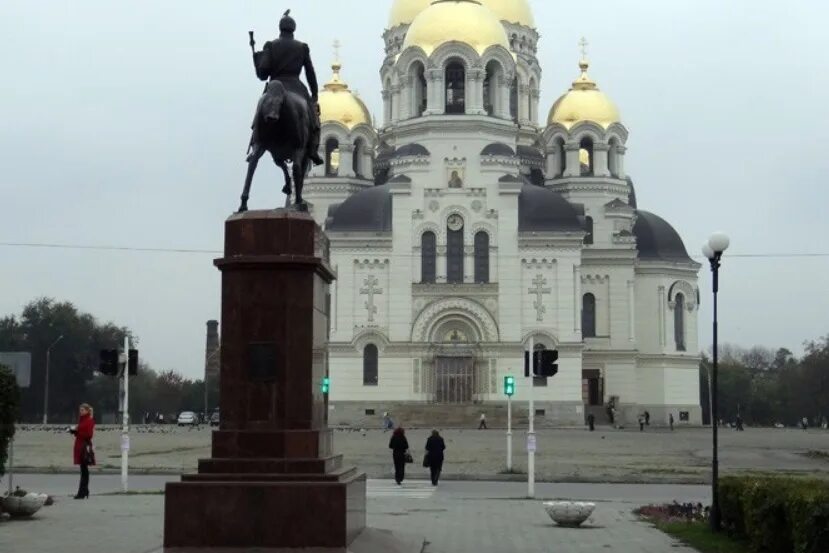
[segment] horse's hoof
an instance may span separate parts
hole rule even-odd
[[[283,187],[282,192],[282,193],[287,195],[291,195],[292,191],[291,188],[286,186],[287,187]]]

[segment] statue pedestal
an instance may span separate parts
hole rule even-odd
[[[341,456],[332,452],[332,433],[327,427],[327,400],[320,387],[327,373],[328,289],[334,276],[328,265],[328,239],[307,213],[280,210],[250,212],[231,216],[225,225],[225,257],[214,262],[222,272],[221,401],[221,429],[213,433],[211,458],[199,460],[198,474],[183,476],[181,482],[167,484],[165,497],[164,548],[319,548],[346,549],[366,526],[366,477],[355,468],[343,467]]]

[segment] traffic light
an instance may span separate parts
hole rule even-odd
[[[323,378],[322,383],[321,389],[323,394],[326,395],[329,393],[330,387],[330,378],[326,376],[326,377]]]
[[[136,376],[138,371],[138,350],[134,349],[130,349],[128,353],[128,372],[129,376]]]
[[[504,376],[504,394],[509,397],[513,396],[515,392],[515,376]]]
[[[117,376],[119,371],[118,372],[119,359],[118,350],[110,349],[105,349],[100,351],[100,359],[99,370],[102,374],[110,376]]]
[[[528,377],[531,375],[537,377],[551,377],[556,375],[558,371],[558,367],[556,363],[558,356],[558,350],[541,350],[533,352],[532,360],[533,358],[532,369],[530,366],[530,353],[525,351],[525,376]]]

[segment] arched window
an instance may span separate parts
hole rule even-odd
[[[379,382],[378,365],[378,347],[372,343],[365,346],[363,353],[363,382],[364,386],[377,386]]]
[[[500,64],[495,61],[491,61],[486,68],[486,74],[483,86],[483,92],[484,108],[488,115],[492,116],[499,113],[500,96],[499,81],[503,74]]]
[[[475,233],[474,242],[475,276],[475,283],[489,283],[489,234],[483,231]]]
[[[327,176],[336,176],[338,173],[340,161],[339,143],[336,138],[329,138],[325,144],[325,170]]]
[[[465,70],[463,64],[457,61],[453,61],[447,65],[445,75],[445,95],[446,101],[445,114],[465,114],[465,95],[466,91]]]
[[[516,122],[518,121],[518,80],[517,75],[513,80],[510,89],[510,115],[512,120]]]
[[[562,137],[558,137],[555,141],[557,154],[558,158],[557,165],[557,171],[554,177],[559,177],[563,176],[566,169],[566,151],[564,139]]]
[[[592,245],[594,242],[594,222],[592,217],[588,216],[585,219],[585,230],[587,234],[584,239],[584,245]]]
[[[363,165],[363,157],[365,153],[365,143],[362,138],[358,138],[354,144],[354,149],[352,159],[352,165],[354,173],[357,177],[365,177]]]
[[[392,100],[392,94],[391,81],[390,79],[386,79],[384,84],[383,95],[384,102],[385,120],[386,125],[391,124],[393,111]]]
[[[436,283],[436,236],[434,232],[428,231],[421,236],[421,283]]]
[[[684,294],[678,293],[675,295],[674,318],[674,326],[676,349],[678,351],[686,351],[685,338],[685,320],[684,322],[685,301]]]
[[[529,84],[527,98],[527,116],[530,121],[536,121],[537,118],[536,115],[534,92],[537,88],[536,82],[534,78],[531,78]]]
[[[447,232],[447,282],[457,284],[464,282],[464,248],[463,237],[464,233],[463,224],[463,220],[460,215],[455,214],[449,217]]]
[[[411,109],[411,113],[416,117],[422,116],[427,107],[427,84],[425,76],[425,69],[423,63],[417,62],[412,65],[410,75],[413,88],[411,96],[412,104]]]
[[[594,154],[593,141],[590,137],[586,136],[581,139],[580,146],[581,175],[586,176],[593,176],[594,158]]]
[[[596,337],[596,299],[594,295],[590,293],[583,295],[582,314],[582,332],[583,338]]]

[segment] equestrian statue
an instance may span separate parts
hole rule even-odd
[[[282,190],[289,198],[293,192],[296,208],[300,210],[308,209],[302,198],[304,180],[312,162],[317,166],[324,162],[319,156],[320,126],[318,101],[318,84],[308,45],[295,39],[296,22],[287,10],[281,19],[279,25],[280,34],[278,39],[266,42],[261,52],[256,52],[253,31],[249,34],[256,74],[259,79],[267,82],[264,92],[258,103],[252,127],[253,131],[249,146],[247,159],[248,167],[239,212],[246,212],[252,180],[261,157],[268,151],[284,173],[285,185]],[[299,78],[303,68],[310,92]],[[288,171],[290,161],[292,172]]]

